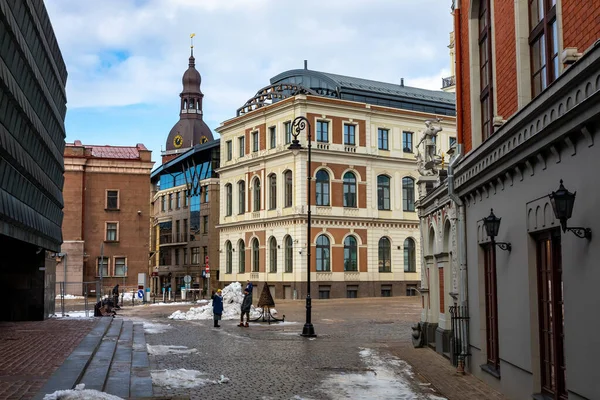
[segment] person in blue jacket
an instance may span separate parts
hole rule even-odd
[[[219,288],[213,298],[213,311],[214,327],[219,328],[220,328],[219,322],[221,319],[223,311],[223,303],[222,292]]]

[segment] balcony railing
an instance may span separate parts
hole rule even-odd
[[[442,89],[448,88],[456,85],[456,77],[454,76],[449,76],[451,77],[442,78]]]
[[[174,245],[183,244],[187,243],[188,239],[188,235],[185,233],[181,233],[179,234],[170,234],[160,235],[159,240],[160,245]]]

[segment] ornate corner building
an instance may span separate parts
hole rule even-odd
[[[174,294],[187,284],[189,289],[203,289],[205,294],[209,288],[214,288],[219,278],[218,235],[217,231],[219,206],[219,181],[216,172],[219,165],[219,140],[214,140],[212,133],[204,121],[202,107],[203,95],[200,88],[201,77],[195,66],[195,60],[192,49],[188,67],[182,78],[183,89],[180,95],[180,119],[171,130],[166,140],[166,149],[162,154],[162,165],[152,172],[151,179],[152,190],[151,197],[151,209],[152,221],[150,251],[151,289],[153,293],[158,294],[170,288]],[[185,282],[185,276],[190,276],[191,282]]]
[[[272,78],[270,85],[260,90],[239,109],[235,118],[226,121],[217,129],[221,136],[220,167],[220,214],[219,233],[220,281],[224,284],[248,279],[268,285],[274,298],[300,298],[306,296],[307,266],[307,250],[310,245],[312,271],[311,290],[314,298],[415,295],[421,279],[419,222],[415,210],[417,132],[426,120],[442,116],[444,131],[439,137],[438,151],[445,152],[456,137],[454,133],[454,94],[426,90],[309,70],[305,69],[286,71]],[[294,135],[292,121],[299,116],[307,118],[311,128],[312,160],[308,170],[306,129],[298,137],[304,149],[294,152],[288,149]],[[307,237],[307,200],[311,203],[312,221],[311,236]],[[308,199],[307,179],[310,175],[312,196]]]
[[[0,320],[41,320],[54,313],[54,287],[56,263],[53,253],[58,252],[62,241],[61,226],[63,215],[63,155],[65,133],[66,95],[65,89],[67,71],[44,5],[41,0],[22,2],[0,0],[0,35],[2,42],[0,49],[0,250],[2,254],[0,265],[0,280],[3,284],[0,299],[3,305],[0,311]]]

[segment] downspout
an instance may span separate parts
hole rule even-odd
[[[464,204],[460,198],[455,192],[454,185],[454,168],[463,157],[463,148],[462,144],[458,144],[458,154],[450,163],[448,167],[448,174],[447,178],[448,186],[448,194],[450,198],[454,203],[457,208],[458,219],[457,240],[459,249],[458,250],[458,257],[460,276],[459,301],[461,306],[466,306],[468,298],[467,291],[467,265],[466,261],[465,220],[465,209]]]

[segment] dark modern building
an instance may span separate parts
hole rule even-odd
[[[2,287],[0,294],[0,320],[40,320],[54,311],[55,252],[59,251],[62,240],[61,227],[63,216],[63,153],[65,145],[66,83],[67,73],[43,0],[20,1],[16,0],[0,0],[0,251],[2,255],[0,263],[0,280]]]

